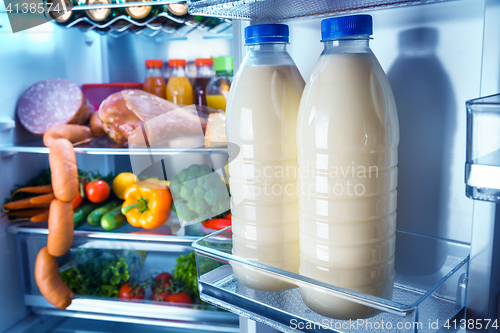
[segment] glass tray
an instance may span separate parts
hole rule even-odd
[[[396,235],[396,247],[395,280],[392,300],[385,299],[323,283],[313,279],[240,258],[231,254],[232,243],[230,227],[199,239],[192,244],[197,256],[199,289],[202,300],[213,304],[232,312],[271,326],[283,332],[296,332],[296,329],[307,332],[355,332],[382,329],[386,332],[436,332],[463,309],[466,303],[467,280],[470,246],[467,244],[398,231]],[[234,265],[240,265],[292,285],[313,286],[332,297],[337,297],[372,308],[375,313],[373,317],[361,320],[338,320],[322,316],[310,310],[302,300],[300,291],[297,287],[283,291],[271,292],[254,290],[243,285],[236,278],[232,270]],[[214,269],[214,262],[218,263],[218,267]]]
[[[280,21],[305,18],[310,17],[321,17],[350,14],[377,9],[392,8],[405,6],[448,1],[450,0],[349,0],[326,1],[322,0],[302,1],[304,0],[290,0],[286,1],[278,0],[188,0],[189,13],[193,15],[213,16],[237,19],[251,20],[264,19],[273,19],[273,21]]]

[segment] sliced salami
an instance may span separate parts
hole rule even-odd
[[[69,80],[55,78],[39,81],[32,85],[24,92],[19,100],[17,108],[17,113],[21,123],[29,132],[40,135],[44,134],[47,129],[55,125],[66,124],[82,124],[86,122],[90,114],[90,108],[84,95],[80,87]]]

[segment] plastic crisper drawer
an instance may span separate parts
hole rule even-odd
[[[27,224],[11,225],[9,232],[15,236],[18,250],[24,293],[24,301],[36,314],[92,319],[159,326],[194,329],[200,331],[238,332],[239,317],[208,304],[179,304],[153,301],[153,293],[148,283],[145,289],[145,298],[141,300],[123,301],[116,297],[91,296],[86,294],[76,294],[71,305],[65,310],[55,308],[41,295],[34,278],[35,260],[40,249],[47,244],[46,228]],[[136,234],[95,232],[76,230],[71,249],[65,256],[58,258],[61,273],[83,262],[74,258],[88,257],[90,261],[113,258],[124,258],[129,268],[131,282],[147,281],[162,272],[173,272],[178,256],[186,255],[194,250],[190,246],[195,237],[172,236],[143,233]],[[98,253],[100,258],[94,258],[92,253]]]
[[[197,240],[193,244],[197,257],[199,287],[201,299],[237,314],[271,326],[283,332],[348,332],[371,331],[382,329],[386,332],[436,332],[445,326],[447,321],[462,313],[466,302],[467,278],[470,248],[468,244],[398,231],[396,232],[395,273],[392,292],[383,292],[384,296],[393,294],[390,300],[338,287],[296,274],[254,262],[232,255],[232,236],[230,227]],[[306,306],[302,299],[299,286],[305,290],[312,289],[323,294],[325,302],[338,300],[343,304],[368,309],[368,318],[344,320],[330,318],[317,314]],[[251,289],[239,282],[233,271],[233,267],[269,278],[274,279],[283,286],[288,285],[290,289],[282,291],[263,291]]]

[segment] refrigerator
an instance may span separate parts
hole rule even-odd
[[[185,306],[166,306],[151,302],[121,302],[111,299],[78,296],[66,310],[55,309],[40,295],[33,278],[34,257],[47,240],[47,226],[27,223],[9,223],[4,215],[0,227],[0,332],[62,332],[71,331],[106,332],[116,331],[211,332],[346,332],[386,330],[390,332],[493,330],[499,316],[498,229],[498,186],[500,159],[484,162],[488,169],[480,169],[482,156],[500,149],[499,102],[495,94],[500,94],[500,0],[365,0],[189,0],[189,14],[210,18],[217,17],[225,22],[224,30],[214,31],[192,27],[182,34],[169,31],[119,34],[105,33],[103,28],[86,31],[49,22],[13,34],[7,14],[7,0],[0,7],[0,173],[2,180],[0,198],[7,198],[15,184],[24,184],[48,167],[48,151],[39,138],[25,130],[16,115],[16,105],[21,94],[33,83],[46,78],[64,78],[79,85],[115,82],[143,82],[145,75],[144,60],[182,58],[190,61],[202,57],[233,56],[235,74],[245,55],[244,28],[251,24],[284,23],[290,27],[290,43],[287,49],[306,81],[323,49],[320,33],[321,19],[363,13],[373,16],[373,34],[370,46],[388,77],[397,104],[400,132],[399,154],[395,299],[386,301],[332,286],[318,285],[332,295],[376,309],[378,314],[372,318],[372,326],[342,326],[343,322],[317,315],[306,307],[297,288],[281,292],[261,292],[239,285],[229,265],[240,259],[221,249],[232,241],[220,232],[215,235],[191,234],[187,231],[177,236],[132,234],[130,228],[122,232],[108,233],[76,229],[72,249],[85,248],[119,251],[128,250],[147,253],[145,264],[155,274],[165,267],[172,269],[178,256],[196,250],[200,299],[226,311]],[[126,149],[76,146],[78,169],[103,173],[131,171],[134,158]],[[195,160],[221,167],[228,151],[223,148],[200,150]],[[316,283],[296,275],[257,265],[253,268],[293,283]],[[168,157],[180,151],[166,149],[156,154]],[[220,267],[205,270],[203,264],[217,262]],[[481,195],[484,188],[493,190],[491,195]],[[392,326],[372,327],[382,321]],[[480,118],[484,109],[492,116]],[[159,1],[163,4],[177,1]]]

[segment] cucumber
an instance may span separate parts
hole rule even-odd
[[[118,206],[107,212],[101,219],[101,227],[107,231],[111,231],[120,227],[127,223],[126,218],[121,212],[121,206]]]
[[[89,213],[90,214],[97,206],[97,205],[93,203],[89,203],[80,206],[74,210],[74,227],[75,229],[79,227],[84,224]]]
[[[112,209],[116,207],[121,204],[119,202],[115,200],[110,202],[103,206],[95,209],[87,216],[87,223],[92,226],[96,227],[100,226],[101,222],[101,218],[108,212]]]

